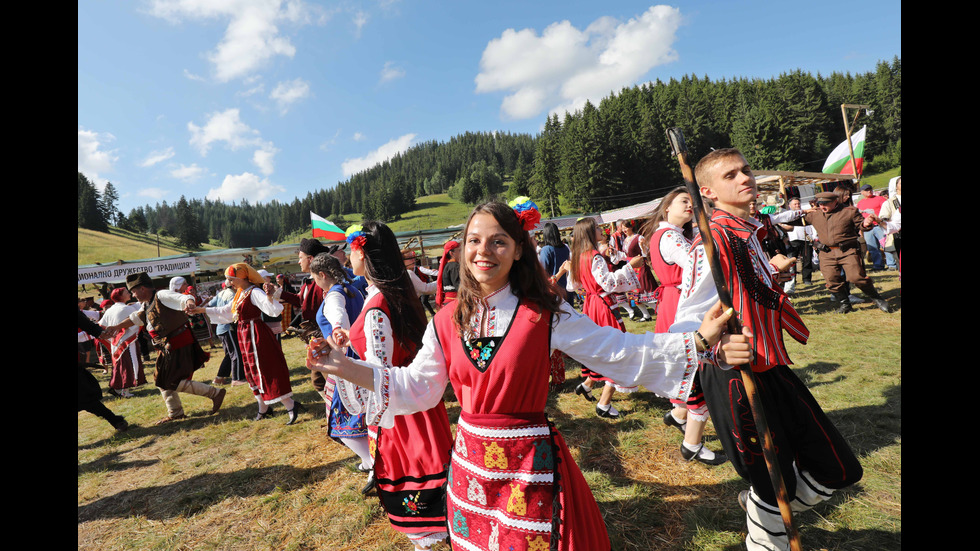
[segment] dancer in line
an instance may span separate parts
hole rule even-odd
[[[123,331],[117,333],[111,340],[111,352],[112,374],[108,383],[109,393],[126,398],[130,398],[134,395],[128,390],[146,383],[143,365],[138,348],[138,339],[140,327],[132,326]],[[113,304],[106,309],[98,324],[102,326],[111,326],[120,324],[139,309],[136,305],[128,303],[133,297],[124,286],[111,290],[110,297]]]
[[[460,290],[453,307],[441,309],[427,327],[417,358],[405,368],[379,366],[349,359],[338,342],[329,338],[330,354],[308,355],[308,366],[358,384],[360,398],[385,427],[400,418],[441,403],[447,381],[451,383],[462,408],[453,452],[447,494],[451,541],[455,549],[559,549],[565,551],[604,551],[611,546],[601,513],[562,436],[545,417],[551,349],[559,349],[580,362],[603,367],[604,372],[626,386],[641,385],[668,396],[686,397],[697,365],[701,339],[709,346],[721,341],[720,359],[738,363],[750,359],[749,335],[721,335],[727,318],[717,303],[697,333],[635,335],[599,325],[561,301],[538,260],[528,233],[541,217],[533,203],[525,198],[511,207],[498,201],[476,206],[465,225]]]
[[[573,236],[567,290],[573,292],[582,289],[585,294],[582,311],[598,325],[612,327],[622,332],[626,330],[611,295],[637,289],[639,285],[635,269],[646,260],[641,256],[635,257],[615,271],[609,260],[599,252],[600,230],[593,218],[587,217],[578,220],[573,228]],[[603,388],[596,407],[596,415],[607,418],[620,418],[620,412],[610,404],[616,390],[628,393],[636,391],[636,387],[617,386],[612,379],[583,363],[582,374],[585,379],[574,391],[590,401],[595,401],[591,394],[595,384],[602,384]]]
[[[288,367],[280,345],[268,324],[263,321],[262,313],[272,316],[281,314],[283,307],[276,297],[269,297],[261,287],[266,281],[255,269],[243,262],[228,266],[224,274],[231,287],[235,289],[235,296],[232,302],[220,307],[202,307],[190,308],[188,312],[194,314],[205,314],[217,323],[236,323],[245,374],[258,404],[257,422],[271,414],[271,405],[281,402],[288,412],[287,426],[294,424],[302,408],[301,404],[293,399]]]
[[[324,300],[316,312],[315,318],[322,335],[330,335],[340,331],[349,331],[352,321],[356,320],[363,308],[364,298],[350,283],[342,266],[337,258],[327,253],[319,253],[308,264],[308,270],[315,283],[323,292]],[[352,415],[342,403],[333,378],[325,377],[324,396],[329,398],[328,416],[329,436],[355,452],[361,460],[358,469],[369,474],[368,482],[362,490],[363,495],[367,493],[375,486],[374,461],[370,451],[367,428],[364,421],[364,415]],[[349,347],[348,354],[357,357],[353,349]]]
[[[701,194],[715,204],[709,223],[712,236],[696,237],[685,270],[674,324],[670,331],[688,331],[702,322],[702,316],[718,298],[711,266],[700,240],[710,238],[715,242],[721,269],[742,325],[755,335],[750,365],[755,377],[760,399],[764,407],[776,453],[793,511],[803,511],[831,497],[833,492],[861,480],[863,470],[856,456],[802,381],[788,367],[791,362],[783,340],[783,331],[805,345],[810,333],[782,288],[792,262],[784,256],[768,257],[757,237],[762,224],[749,212],[757,197],[757,184],[748,163],[738,149],[720,149],[710,152],[694,168]],[[750,489],[739,493],[738,502],[746,512],[748,532],[746,543],[749,550],[789,549],[789,540],[763,453],[759,433],[739,370],[723,364],[710,365],[706,361],[699,373],[709,412],[723,446],[737,473],[751,483]]]
[[[452,438],[448,415],[441,397],[445,386],[444,381],[438,399],[405,415],[394,417],[387,415],[384,402],[373,400],[368,390],[338,379],[337,388],[343,403],[352,414],[364,414],[374,458],[374,472],[379,498],[393,528],[405,534],[418,550],[428,549],[432,544],[446,539],[445,488]],[[366,278],[369,285],[367,298],[361,313],[351,325],[349,342],[370,372],[401,374],[419,350],[426,325],[426,316],[403,263],[397,240],[388,226],[380,222],[370,221],[347,228],[347,241],[352,249],[349,257],[353,274]]]
[[[648,236],[650,262],[661,285],[656,289],[657,311],[656,332],[668,332],[675,316],[683,274],[695,232],[692,221],[694,213],[690,196],[684,187],[673,190],[664,197],[651,218],[644,226],[644,234]],[[703,432],[709,416],[699,378],[696,374],[692,391],[686,401],[672,399],[673,409],[664,415],[664,424],[678,428],[684,436],[680,447],[682,456],[688,461],[695,460],[710,465],[718,465],[727,461],[727,456],[712,451],[703,445]]]

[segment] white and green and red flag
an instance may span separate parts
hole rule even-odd
[[[853,149],[855,163],[851,163],[850,153],[850,149],[846,140],[836,147],[828,158],[823,167],[822,172],[826,174],[843,174],[858,175],[863,173],[863,160],[867,126],[865,125],[861,130],[851,136],[851,142]],[[853,170],[856,164],[857,171]]]
[[[310,213],[312,226],[312,238],[324,238],[329,241],[342,241],[346,238],[343,230],[331,222],[317,215],[311,211]]]

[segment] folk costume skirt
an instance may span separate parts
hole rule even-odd
[[[609,550],[610,544],[602,516],[584,478],[572,459],[564,440],[542,414],[474,414],[462,411],[458,424],[447,488],[447,515],[450,526],[450,537],[453,548],[469,551],[489,551],[524,549],[531,551],[566,550]]]

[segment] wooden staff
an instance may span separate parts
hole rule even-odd
[[[759,430],[763,452],[772,485],[775,490],[780,513],[788,535],[792,551],[802,551],[798,532],[794,525],[787,490],[782,475],[768,423],[758,390],[754,373],[750,364],[739,366],[741,378],[749,400],[754,420]],[[687,152],[681,128],[669,128],[666,133],[674,155],[678,159],[685,184],[691,199],[706,255],[709,263],[719,299],[725,307],[733,307],[731,294],[723,275],[720,258],[703,204],[699,188],[695,180],[693,171],[687,160]],[[728,319],[728,332],[732,334],[741,334],[742,326],[736,314]]]

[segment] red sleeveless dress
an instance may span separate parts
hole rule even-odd
[[[453,451],[447,495],[447,511],[453,548],[472,550],[505,550],[510,549],[582,551],[609,551],[610,541],[599,509],[588,485],[574,461],[565,442],[544,414],[549,385],[551,317],[521,303],[504,335],[463,340],[456,331],[451,309],[440,310],[434,319],[438,340],[446,360],[449,378],[462,409]]]
[[[262,319],[262,311],[250,301],[250,296],[255,287],[242,291],[239,302],[233,306],[237,311],[237,331],[245,375],[254,395],[259,396],[267,404],[279,402],[283,398],[292,396],[288,365],[284,357],[281,346],[270,328]]]
[[[393,528],[410,536],[416,534],[421,535],[446,531],[445,498],[445,485],[452,440],[450,425],[444,403],[441,401],[431,409],[409,415],[397,415],[392,428],[381,428],[375,425],[368,425],[369,446],[374,459],[379,498]],[[362,359],[367,359],[367,346],[364,327],[369,317],[382,311],[390,318],[388,306],[382,294],[378,293],[367,300],[358,318],[352,323],[350,331],[350,344]],[[385,362],[394,369],[409,365],[417,352],[401,346],[396,341],[392,357]],[[394,335],[372,335],[376,339],[394,338]]]
[[[677,230],[667,227],[662,227],[653,234],[650,241],[650,261],[657,279],[661,282],[655,293],[657,301],[657,318],[654,332],[669,332],[669,328],[674,320],[680,295],[679,287],[682,281],[683,266],[678,264],[670,264],[662,257],[660,243],[666,233]]]
[[[582,312],[594,321],[597,325],[613,327],[625,332],[625,326],[620,319],[611,295],[607,296],[601,296],[605,292],[592,275],[591,269],[594,257],[599,256],[606,262],[607,267],[611,272],[614,268],[610,262],[597,251],[592,251],[591,254],[581,255],[578,275],[585,297],[583,304]],[[610,379],[584,365],[581,372],[583,377],[588,377],[596,381],[612,381]]]

